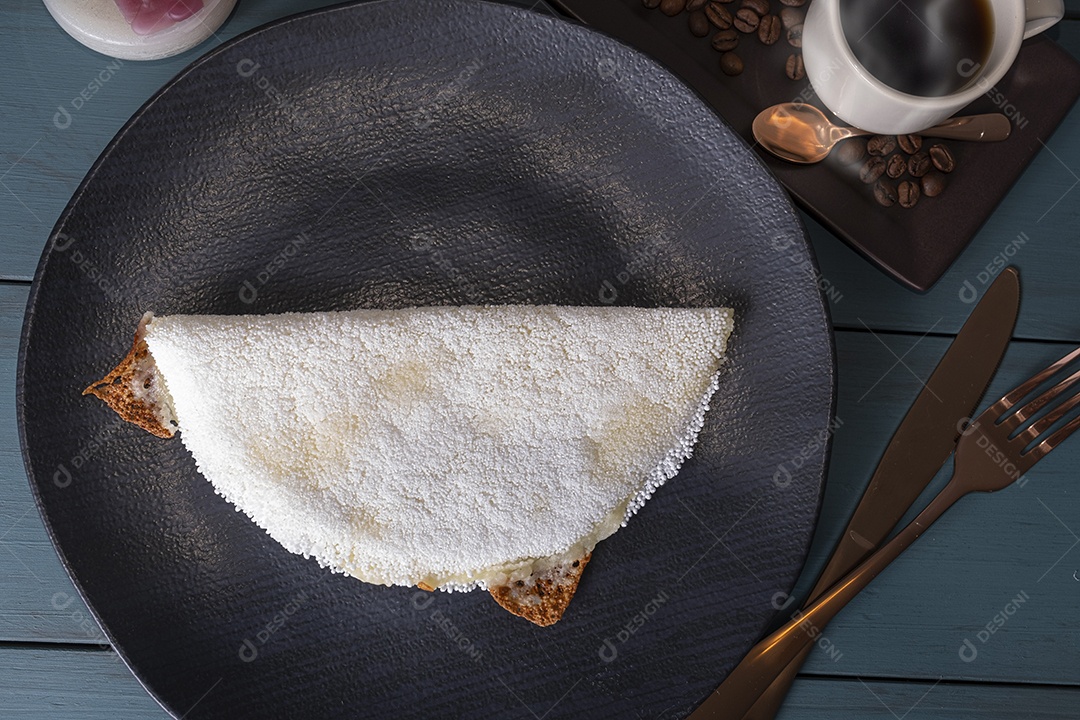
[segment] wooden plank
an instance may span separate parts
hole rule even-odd
[[[0,646],[0,708],[4,717],[32,719],[43,718],[78,718],[88,720],[163,720],[170,717],[142,687],[114,652],[91,649],[36,647],[32,645]]]
[[[1028,720],[1053,720],[1075,717],[1080,691],[1072,688],[940,683],[935,685],[934,681],[897,683],[874,680],[815,679],[799,678],[776,720],[844,720],[896,720],[909,717],[920,720],[986,720],[1000,718],[1024,718]]]
[[[777,720],[891,720],[908,717],[924,720],[1053,720],[1075,716],[1080,693],[1076,688],[921,682],[898,683],[889,681],[805,677],[797,680]],[[158,706],[111,651],[102,651],[24,646],[0,647],[0,704],[5,716],[23,719],[76,720],[164,720],[170,716]],[[689,709],[674,705],[664,718],[683,717]],[[199,718],[197,705],[186,717]]]
[[[971,309],[970,298],[972,289],[980,292],[1005,262],[1020,267],[1023,286],[1023,302],[1017,337],[1080,341],[1080,317],[1061,308],[1077,306],[1071,300],[1080,288],[1071,272],[1080,265],[1080,185],[1074,186],[1080,176],[1080,106],[1075,107],[1052,137],[1041,139],[1047,144],[960,258],[929,293],[921,296],[906,290],[879,272],[868,270],[865,260],[804,214],[825,279],[843,297],[832,305],[833,319],[839,327],[907,330],[922,333],[933,327],[936,332],[955,333]],[[1080,58],[1080,21],[1066,21],[1055,31],[1063,47]],[[1020,114],[1035,114],[1038,108],[1019,108]]]

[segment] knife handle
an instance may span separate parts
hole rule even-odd
[[[839,544],[802,607],[805,611],[810,606],[837,581],[864,561],[876,549],[872,545],[863,547],[867,544],[854,537],[851,542]],[[743,716],[743,720],[772,720],[778,713],[798,672],[813,649],[813,644],[808,644],[789,664],[784,667],[747,713]]]
[[[864,562],[834,585],[803,613],[757,644],[728,675],[720,686],[690,716],[690,720],[727,720],[744,717],[779,672],[808,647],[812,647],[826,625],[883,570],[908,547],[968,490],[960,484],[950,481],[920,514],[891,540],[868,557]]]
[[[812,651],[814,644],[807,644],[791,662],[786,665],[743,717],[743,720],[773,720],[778,713],[789,692],[790,688],[803,664]]]

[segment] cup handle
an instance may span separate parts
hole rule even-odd
[[[1026,39],[1042,32],[1055,24],[1064,17],[1064,5],[1063,0],[1025,0],[1025,26],[1023,38]]]

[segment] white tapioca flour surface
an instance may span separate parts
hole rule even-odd
[[[372,583],[461,588],[499,584],[537,559],[584,553],[618,529],[690,454],[717,383],[718,370],[733,323],[728,309],[525,306],[472,306],[248,316],[163,316],[150,321],[145,338],[171,395],[183,443],[215,490],[242,510],[286,548]]]

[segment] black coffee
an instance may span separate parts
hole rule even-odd
[[[957,91],[970,82],[978,68],[985,64],[992,47],[994,28],[993,15],[989,0],[839,0],[842,27],[846,38],[857,59],[870,74],[896,90],[918,96],[943,96]]]

